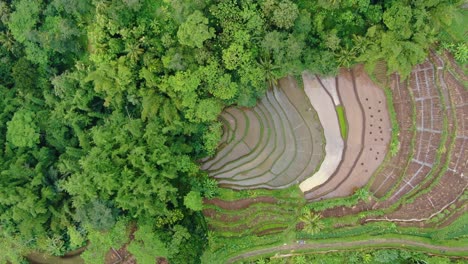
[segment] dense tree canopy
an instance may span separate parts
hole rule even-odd
[[[118,247],[126,243],[131,230],[136,230],[128,248],[140,263],[154,263],[155,257],[166,257],[173,263],[197,263],[206,242],[206,228],[200,211],[202,198],[216,196],[216,182],[199,169],[198,159],[214,154],[221,136],[221,124],[216,118],[227,105],[252,106],[278,78],[289,74],[298,75],[305,70],[327,75],[335,74],[340,66],[348,67],[357,62],[365,62],[369,68],[381,59],[387,61],[389,72],[408,74],[412,66],[424,59],[429,45],[435,41],[440,28],[451,23],[450,12],[458,12],[452,0],[389,1],[345,0],[338,1],[240,0],[155,1],[151,0],[13,0],[0,3],[0,246],[12,249],[0,256],[0,262],[20,263],[22,254],[35,250],[58,255],[91,242],[83,257],[90,263],[100,263],[109,247]]]

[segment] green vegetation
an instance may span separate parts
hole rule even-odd
[[[324,200],[311,203],[308,204],[309,209],[316,211],[321,211],[339,206],[343,206],[350,207],[355,205],[360,201],[362,201],[368,199],[370,194],[368,190],[366,188],[362,188],[355,191],[354,194],[348,197],[329,199]]]
[[[460,63],[466,65],[468,62],[468,44],[466,41],[466,37],[468,33],[466,26],[468,22],[468,9],[462,9],[459,13],[455,13],[455,17],[452,20],[448,27],[444,27],[441,31],[439,35],[439,39],[441,43],[441,47],[444,49],[447,49],[453,53],[456,60]]]
[[[386,96],[387,102],[387,108],[389,113],[391,125],[392,132],[391,133],[390,147],[389,151],[391,156],[395,156],[398,152],[400,147],[399,136],[400,130],[396,113],[394,106],[392,92],[393,91],[389,88],[385,88],[384,91]]]
[[[340,131],[343,139],[345,139],[347,138],[348,130],[348,126],[344,108],[342,105],[338,105],[337,107],[336,105],[336,110],[339,122],[340,127]]]
[[[359,264],[364,263],[393,263],[397,264],[414,263],[445,264],[443,263],[466,263],[463,259],[452,258],[441,256],[428,255],[421,252],[419,252],[397,249],[387,249],[365,250],[346,250],[335,252],[318,252],[314,254],[300,254],[296,253],[291,255],[266,258],[260,258],[250,261],[241,262],[241,263],[260,264],[281,264],[292,263],[296,264],[317,263],[351,263]]]
[[[464,214],[458,219],[450,225],[442,228],[426,228],[422,229],[409,227],[399,227],[394,223],[385,221],[381,222],[370,222],[365,225],[358,225],[346,227],[338,229],[334,226],[345,223],[349,225],[354,223],[351,217],[346,217],[349,219],[329,218],[322,220],[325,226],[320,233],[313,234],[309,234],[305,232],[300,232],[297,234],[298,238],[315,240],[320,239],[342,239],[348,241],[353,241],[365,238],[386,236],[396,238],[402,238],[406,235],[409,240],[413,240],[418,238],[422,238],[453,246],[463,246],[467,239],[468,229],[464,221],[468,220],[468,215]]]
[[[110,247],[118,248],[128,242],[128,249],[139,263],[151,263],[157,257],[165,257],[172,263],[199,263],[201,258],[207,260],[288,240],[295,235],[294,226],[304,202],[296,189],[274,192],[255,191],[227,196],[199,167],[199,160],[215,153],[222,134],[218,117],[223,108],[234,104],[245,107],[253,106],[275,80],[286,75],[299,76],[305,69],[320,75],[334,75],[340,67],[362,62],[371,70],[378,61],[386,60],[388,73],[398,72],[407,77],[413,65],[425,59],[428,48],[447,26],[460,27],[450,21],[458,15],[457,0],[384,1],[232,0],[168,1],[144,0],[12,0],[0,3],[0,245],[5,251],[0,257],[0,262],[22,263],[24,255],[34,251],[59,256],[90,243],[82,258],[88,263],[102,263]],[[249,224],[244,237],[230,238],[236,231],[208,231],[202,211],[202,198],[247,196],[263,194],[279,199],[275,205],[261,205],[256,209],[271,213],[271,222]],[[467,50],[457,42],[457,60],[463,61]],[[246,209],[235,213],[250,219],[258,215]],[[206,219],[209,225],[223,227],[221,221]],[[272,235],[258,236],[271,231]]]
[[[204,263],[223,263],[228,259],[244,251],[281,244],[295,239],[295,231],[297,220],[302,213],[302,209],[305,202],[303,195],[297,186],[294,186],[286,189],[270,191],[266,190],[255,190],[235,191],[222,189],[219,198],[226,201],[234,201],[247,198],[254,199],[264,197],[272,197],[275,202],[257,202],[247,207],[233,210],[226,209],[213,205],[204,205],[205,209],[214,209],[215,215],[206,218],[211,230],[208,234],[209,236],[209,245],[202,259]]]

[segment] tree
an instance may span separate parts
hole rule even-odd
[[[273,64],[271,59],[267,58],[260,58],[259,64],[263,69],[265,73],[265,80],[268,85],[270,88],[276,86],[277,84],[277,80],[278,78],[275,73],[275,70],[279,69],[279,67],[274,65]]]
[[[316,234],[320,232],[320,230],[324,228],[324,224],[320,221],[321,215],[310,212],[310,213],[303,214],[299,219],[299,221],[304,223],[304,232],[308,233],[308,234],[312,235]]]
[[[39,19],[39,15],[41,10],[41,1],[31,0],[20,0],[15,2],[14,6],[16,10],[11,14],[8,26],[16,40],[21,43],[25,43],[28,39],[32,30],[35,26]]]
[[[26,245],[26,241],[22,241],[22,239],[17,236],[12,236],[3,230],[1,230],[0,239],[0,247],[6,249],[0,256],[0,263],[4,263],[21,264],[26,262],[24,256],[30,251]]]
[[[171,239],[169,243],[168,250],[168,255],[172,258],[176,257],[178,255],[184,254],[181,251],[183,244],[184,244],[190,239],[191,235],[186,227],[179,225],[175,225],[172,229],[172,234]]]
[[[110,230],[104,231],[99,231],[92,228],[86,228],[87,233],[87,237],[89,241],[88,245],[85,251],[80,255],[86,264],[100,263],[104,263],[106,255],[109,251],[110,248],[119,248],[123,246],[128,240],[129,234],[129,230],[128,226],[129,224],[128,219],[121,217],[116,223]]]
[[[154,264],[156,260],[156,257],[168,257],[169,252],[164,243],[159,239],[160,235],[154,232],[150,224],[140,224],[137,231],[134,234],[134,238],[128,246],[128,251],[134,256],[138,263],[143,264]]]
[[[454,56],[456,60],[462,64],[468,62],[468,45],[465,43],[460,43],[456,46]]]
[[[141,48],[139,43],[128,43],[126,48],[125,51],[127,53],[127,57],[133,62],[136,62],[143,53],[145,51]]]
[[[1,32],[0,33],[0,43],[3,48],[5,48],[5,50],[14,54],[16,54],[17,50],[17,44],[15,41],[13,36],[10,31],[3,31]]]
[[[70,247],[73,249],[81,247],[86,244],[86,241],[84,233],[79,231],[75,226],[70,225],[67,230],[67,233],[70,239]]]
[[[399,37],[403,39],[407,39],[412,35],[412,30],[410,24],[412,16],[412,8],[400,2],[394,2],[389,9],[386,10],[383,15],[383,21],[390,31],[397,33]]]
[[[294,257],[294,264],[304,264],[308,263],[306,257],[303,255],[298,256]]]
[[[39,143],[39,129],[36,123],[35,118],[35,113],[25,109],[21,109],[14,114],[12,120],[6,123],[8,127],[7,134],[7,139],[13,146],[18,147],[32,147]]]
[[[17,60],[12,69],[12,75],[15,84],[15,88],[19,91],[21,95],[34,91],[36,87],[37,77],[37,73],[36,68],[29,60],[24,57]]]
[[[325,41],[324,45],[329,49],[333,51],[335,51],[339,49],[341,40],[337,35],[337,30],[331,30],[331,31],[327,33],[325,37]]]
[[[200,193],[195,191],[191,191],[185,196],[184,201],[184,205],[188,208],[194,211],[201,211],[203,207],[202,199]]]
[[[115,225],[116,221],[116,212],[111,209],[108,205],[101,201],[95,200],[81,207],[78,207],[76,212],[75,219],[83,225],[85,226],[90,225],[94,230],[105,231],[111,229]]]
[[[266,16],[269,17],[273,25],[281,29],[288,29],[293,26],[295,21],[299,14],[299,10],[296,4],[288,0],[282,0],[281,2],[276,0],[266,0],[268,1],[263,1],[262,8],[263,11]]]
[[[206,156],[210,156],[214,155],[217,148],[221,139],[222,133],[222,124],[219,122],[217,122],[212,124],[208,127],[206,129],[203,133],[203,140],[204,144],[203,149],[205,154],[206,152]]]
[[[294,24],[294,22],[298,16],[299,12],[298,8],[296,4],[288,0],[282,0],[277,6],[274,10],[272,16],[272,21],[277,27],[287,29],[291,28]]]
[[[355,51],[347,48],[342,48],[337,55],[337,60],[340,66],[347,68],[349,68],[353,65],[356,58],[355,53]]]
[[[196,115],[197,119],[203,122],[212,121],[216,121],[218,117],[222,110],[222,105],[219,101],[215,99],[210,98],[208,99],[203,99],[199,101],[197,106],[196,107]]]
[[[230,70],[234,70],[241,66],[243,62],[247,62],[249,59],[248,54],[244,49],[243,45],[237,44],[233,44],[228,47],[228,48],[223,50],[223,54],[222,56],[224,64],[226,69]]]
[[[397,250],[378,250],[380,251],[376,251],[373,255],[374,257],[374,261],[377,263],[394,263],[399,259],[399,255]]]
[[[201,12],[197,10],[189,16],[185,22],[180,26],[177,32],[177,36],[181,44],[191,47],[196,47],[200,48],[203,46],[203,42],[214,37],[214,29],[208,26],[208,20]]]

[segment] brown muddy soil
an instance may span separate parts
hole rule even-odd
[[[365,72],[362,65],[356,67],[349,73],[345,71],[340,73],[345,77],[338,77],[338,92],[345,108],[349,123],[349,136],[346,143],[346,147],[344,157],[338,169],[326,183],[318,188],[312,193],[306,193],[307,200],[315,200],[340,197],[352,195],[355,190],[360,188],[365,185],[373,174],[383,161],[386,154],[391,135],[390,130],[390,123],[388,109],[386,105],[386,99],[383,90],[373,83],[369,76]],[[351,102],[350,98],[356,98]]]
[[[447,89],[456,114],[455,118],[457,126],[456,132],[450,140],[454,140],[454,147],[452,150],[451,156],[445,155],[443,160],[449,157],[449,164],[447,169],[436,185],[426,194],[418,196],[413,203],[405,204],[393,213],[388,215],[389,218],[402,219],[423,218],[431,216],[432,214],[441,210],[454,201],[462,194],[468,185],[468,178],[466,177],[468,170],[468,149],[467,138],[465,132],[468,127],[468,107],[465,100],[467,99],[468,93],[461,84],[455,82],[450,73],[445,72],[445,74],[439,74],[439,80],[441,89]],[[452,125],[448,131],[454,132],[455,127]],[[446,149],[451,147],[447,145]]]
[[[334,174],[323,184],[306,193],[306,198],[310,200],[312,199],[316,199],[335,190],[347,177],[355,166],[357,158],[362,151],[363,145],[364,115],[355,91],[352,73],[350,71],[342,69],[337,79],[336,85],[338,97],[345,109],[348,125],[348,136],[345,143],[343,158]],[[328,90],[326,86],[327,82],[321,82],[324,88]]]
[[[412,122],[412,107],[413,103],[406,83],[401,81],[398,75],[393,75],[391,79],[392,96],[393,96],[394,107],[400,129],[400,132],[398,136],[400,144],[399,149],[395,156],[390,159],[383,167],[379,173],[375,177],[370,187],[370,190],[376,197],[381,198],[398,182],[399,176],[403,174],[407,165],[409,157],[412,151],[411,142],[415,132],[411,130]]]
[[[426,62],[415,67],[410,77],[410,88],[414,96],[416,111],[416,139],[413,157],[409,165],[408,169],[403,175],[399,175],[402,179],[398,187],[394,189],[392,194],[386,203],[393,203],[399,200],[403,196],[421,183],[429,172],[433,171],[437,172],[438,167],[435,167],[435,157],[441,141],[442,125],[442,120],[443,110],[434,80],[434,67],[428,60]]]
[[[380,173],[376,178],[371,186],[371,191],[382,196],[388,192],[380,191],[384,188],[392,191],[390,199],[383,202],[370,201],[360,202],[355,207],[338,207],[326,210],[322,213],[324,217],[338,217],[370,210],[387,208],[404,196],[414,190],[410,197],[414,197],[414,201],[401,206],[391,213],[386,215],[385,218],[398,220],[416,220],[411,222],[396,222],[403,226],[429,227],[437,224],[424,221],[415,221],[419,219],[424,219],[445,208],[454,201],[457,208],[466,208],[466,204],[455,201],[468,185],[468,151],[466,146],[468,122],[468,93],[460,83],[447,71],[435,72],[434,68],[438,71],[442,71],[442,64],[435,67],[431,63],[427,62],[416,67],[411,76],[410,87],[415,97],[417,109],[416,129],[416,144],[413,157],[406,172],[402,174],[403,180],[398,187],[392,189],[392,185],[385,187],[385,182],[391,181],[398,182],[398,174],[394,175],[387,172],[399,172],[406,159],[393,158]],[[398,120],[401,126],[403,122],[401,117],[410,116],[405,114],[404,105],[410,105],[405,98],[401,83],[393,80],[393,94]],[[448,123],[448,138],[445,146],[440,146],[442,126],[442,116],[446,116]],[[448,150],[455,139],[451,155],[441,155],[440,165],[435,168],[435,154],[441,149]],[[436,73],[440,84],[441,94],[447,97],[443,100],[448,107],[447,112],[443,111],[439,95],[435,88]],[[461,210],[442,222],[444,226],[454,221],[465,210]],[[411,131],[402,127],[399,139],[411,137],[402,137],[402,133],[410,135]],[[419,194],[420,190],[433,186],[429,193]],[[447,160],[449,165],[445,172],[443,165]],[[432,178],[427,178],[428,173],[432,170],[433,174]],[[451,108],[453,102],[455,109]],[[400,97],[401,101],[395,99]],[[455,116],[451,113],[455,111]]]

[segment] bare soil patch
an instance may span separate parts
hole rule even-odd
[[[339,184],[343,182],[350,173],[354,167],[357,159],[362,150],[363,146],[364,115],[355,91],[352,73],[343,69],[337,78],[337,82],[336,87],[338,99],[337,101],[341,101],[348,114],[348,137],[345,143],[345,146],[343,158],[339,166],[333,175],[323,184],[313,189],[305,194],[307,199],[310,200],[316,199],[334,190]],[[328,83],[322,82],[326,90],[334,90],[331,88],[326,88]]]
[[[417,124],[414,156],[404,174],[391,174],[401,170],[397,164],[404,164],[405,160],[398,156],[392,159],[380,173],[371,186],[371,190],[380,195],[384,195],[383,188],[393,190],[390,199],[381,202],[373,201],[360,202],[355,206],[350,208],[342,207],[332,208],[321,213],[326,217],[338,217],[350,214],[356,214],[362,211],[387,208],[404,196],[414,199],[407,203],[402,204],[399,208],[384,217],[406,226],[414,226],[423,227],[436,225],[428,221],[421,221],[416,219],[425,219],[446,208],[453,203],[456,208],[466,208],[466,204],[457,202],[458,197],[468,186],[468,151],[466,147],[468,120],[468,93],[456,78],[449,72],[443,69],[443,64],[439,65],[437,58],[433,58],[438,72],[434,72],[434,66],[427,62],[416,67],[411,76],[410,82],[417,108],[416,124]],[[400,82],[394,82],[398,78],[393,77],[393,98],[405,98]],[[440,144],[442,136],[442,119],[445,115],[448,123],[448,136],[446,144],[442,146]],[[394,100],[399,121],[402,125],[402,106],[409,103],[398,104],[408,100]],[[442,109],[441,100],[437,91],[435,74],[437,74],[442,95],[447,96],[443,101],[447,106],[446,111]],[[447,225],[456,219],[464,210],[460,210],[441,224]],[[386,187],[386,182],[392,181],[399,182],[398,177],[402,177],[401,182],[397,188],[392,188],[391,184]],[[438,151],[442,153],[439,165],[434,166],[435,156]],[[410,131],[405,131],[403,125],[401,132],[410,135]],[[404,153],[409,153],[412,149],[407,149]],[[443,166],[448,160],[448,168]],[[429,173],[433,174],[431,178],[427,178]],[[430,191],[421,193],[425,188]],[[455,111],[455,116],[451,113]]]
[[[301,183],[299,186],[304,193],[324,183],[333,175],[340,163],[343,155],[344,143],[341,134],[338,118],[333,100],[317,78],[307,73],[303,73],[304,87],[307,96],[314,107],[317,111],[320,121],[324,129],[325,143],[325,157],[319,169],[310,177]]]
[[[411,147],[411,142],[415,131],[411,131],[412,123],[412,107],[413,103],[406,82],[401,81],[398,75],[392,75],[391,80],[392,98],[393,96],[394,107],[400,129],[400,133],[398,136],[400,144],[398,153],[387,162],[382,169],[376,176],[370,187],[370,190],[376,197],[381,198],[398,182],[399,176],[403,174],[406,168],[410,154],[413,150]]]
[[[402,179],[398,188],[395,189],[388,202],[393,203],[397,201],[404,195],[420,184],[426,178],[427,174],[431,171],[437,172],[438,168],[434,165],[436,153],[440,146],[442,129],[442,117],[444,112],[441,105],[439,94],[437,90],[435,82],[434,67],[428,60],[426,62],[415,67],[410,77],[410,88],[414,96],[416,111],[416,139],[413,157],[406,172],[401,175]]]
[[[361,114],[363,122],[361,130],[358,125],[354,130],[359,134],[355,137],[361,137],[362,143],[356,142],[350,137],[349,151],[359,151],[357,159],[353,162],[347,162],[352,164],[349,170],[343,170],[344,178],[332,191],[320,197],[322,199],[349,196],[357,189],[365,185],[375,171],[383,161],[387,151],[387,147],[390,140],[390,123],[386,99],[383,90],[374,84],[364,70],[361,65],[352,70],[352,76],[354,85],[353,90],[357,99],[358,104],[351,105],[346,110],[349,116]],[[347,87],[339,88],[340,92]],[[343,95],[341,100],[345,100]],[[351,123],[350,125],[350,134],[351,132]],[[355,155],[350,156],[355,157]]]
[[[401,130],[399,137],[402,143],[398,155],[390,160],[375,178],[370,189],[378,197],[382,197],[390,190],[394,190],[390,200],[379,202],[373,200],[361,202],[352,207],[338,207],[326,210],[321,213],[325,217],[338,217],[351,214],[356,214],[363,211],[386,208],[397,202],[399,198],[411,191],[420,183],[425,181],[415,193],[411,194],[416,199],[410,203],[405,204],[385,217],[392,218],[411,219],[417,217],[427,217],[454,200],[465,189],[467,180],[466,176],[468,164],[465,144],[467,128],[465,124],[468,120],[468,94],[461,83],[446,70],[442,76],[438,71],[438,78],[441,82],[441,92],[445,97],[444,102],[448,107],[448,111],[444,112],[441,106],[439,95],[436,89],[434,68],[431,63],[427,62],[416,67],[411,77],[411,86],[417,105],[417,118],[416,145],[414,151],[414,157],[410,162],[407,170],[403,175],[404,167],[412,150],[409,143],[414,132],[410,130],[411,118],[411,99],[404,83],[400,82],[397,75],[392,76],[393,98],[397,115]],[[440,146],[443,115],[448,119],[448,134],[451,135],[457,125],[457,132],[455,146],[451,155],[442,155],[439,164],[444,164],[446,160],[450,158],[449,166],[447,170],[439,180],[433,175],[433,179],[425,179],[432,169],[435,176],[444,171],[441,165],[437,168],[432,168],[435,158],[435,154],[439,151],[446,151],[450,146],[451,140],[450,136],[444,146]],[[433,226],[435,223],[425,222],[405,222],[404,225]],[[425,189],[430,187],[434,187],[430,192],[423,194],[418,194],[419,190]],[[450,106],[453,101],[457,107],[453,110],[456,114],[456,121]],[[400,181],[400,176],[404,176],[398,188],[393,188],[394,184]],[[442,70],[443,66],[433,59],[437,64],[437,69]],[[451,216],[448,222],[452,222],[457,216]],[[438,180],[437,184],[431,182]]]
[[[468,96],[468,92],[452,77],[450,73],[441,74],[439,79],[442,89],[447,89],[456,111],[455,119],[457,124],[457,132],[451,140],[455,140],[451,156],[445,155],[449,160],[449,164],[447,169],[443,175],[434,187],[428,193],[418,196],[413,203],[405,204],[396,211],[388,216],[389,218],[402,219],[424,218],[431,216],[434,212],[438,212],[457,199],[460,194],[464,192],[468,185],[468,178],[466,174],[468,170],[468,158],[467,139],[465,136],[465,131],[468,125],[466,117],[468,114],[468,107],[464,99]],[[453,132],[455,126],[451,125],[449,132]],[[452,110],[450,106],[448,114],[450,114]],[[440,68],[438,71],[442,71]]]

